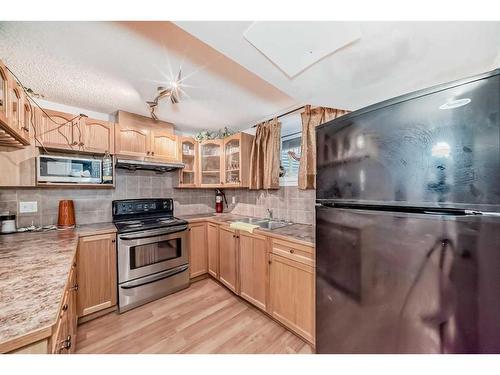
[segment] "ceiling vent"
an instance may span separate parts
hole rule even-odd
[[[323,58],[345,46],[359,39],[361,34],[359,28],[351,23],[330,21],[320,22],[302,21],[298,22],[276,21],[259,21],[253,23],[244,33],[245,39],[261,52],[288,76],[292,78]]]

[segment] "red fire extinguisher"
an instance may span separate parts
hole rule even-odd
[[[225,194],[220,189],[216,189],[215,202],[215,207],[216,213],[222,213],[223,211],[223,199],[226,204],[226,208],[227,206],[227,202]]]

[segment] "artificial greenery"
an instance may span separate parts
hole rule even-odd
[[[202,141],[214,139],[223,139],[235,133],[227,127],[222,128],[217,131],[203,130],[199,132],[195,135],[195,139],[200,142]]]

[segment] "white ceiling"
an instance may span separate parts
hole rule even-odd
[[[490,70],[500,65],[500,22],[349,22],[360,32],[360,39],[326,56],[291,78],[243,37],[252,22],[171,22],[0,22],[0,58],[17,73],[25,85],[43,94],[50,101],[104,113],[112,113],[118,109],[149,115],[145,101],[154,98],[157,86],[167,84],[170,76],[175,74],[181,65],[188,95],[177,105],[171,105],[168,100],[161,102],[158,112],[160,119],[173,122],[181,131],[192,132],[205,128],[217,129],[223,126],[241,129],[304,103],[354,110],[373,103],[411,91]],[[347,23],[331,22],[327,25],[311,22],[309,27],[328,28],[332,34],[338,25],[339,33]],[[282,22],[283,28],[292,28],[294,24]],[[290,54],[289,59],[298,58],[296,51]],[[322,43],[313,43],[320,49]],[[325,41],[333,36],[325,35]]]
[[[359,40],[327,56],[295,77],[290,78],[245,39],[243,35],[253,22],[175,22],[181,27],[272,84],[299,102],[353,110],[405,93],[491,70],[500,65],[495,59],[500,51],[500,22],[348,22],[353,26],[359,27],[361,36]],[[285,29],[293,28],[293,23],[283,21],[281,26]],[[346,22],[329,22],[337,25],[340,33]],[[308,22],[313,28],[322,22]],[[290,60],[299,57],[290,53]],[[324,34],[325,41],[333,36]]]
[[[205,128],[217,129],[224,126],[229,126],[235,129],[244,129],[271,113],[296,105],[296,101],[273,86],[170,22],[1,22],[0,27],[0,59],[14,71],[26,86],[45,95],[45,100],[99,112],[110,113],[120,109],[149,116],[148,106],[144,103],[155,96],[157,86],[166,85],[171,75],[175,76],[181,64],[187,95],[179,104],[172,105],[169,100],[162,101],[157,112],[160,119],[173,122],[180,131],[193,132]]]

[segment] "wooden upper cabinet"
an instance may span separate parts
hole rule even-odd
[[[8,124],[7,114],[8,110],[7,100],[8,96],[8,77],[6,67],[0,62],[0,121],[6,125]]]
[[[84,123],[83,148],[84,151],[101,153],[107,153],[113,154],[115,150],[114,144],[115,140],[114,133],[114,124],[110,122],[106,121],[91,119],[87,118]]]
[[[218,225],[211,223],[207,223],[207,236],[208,258],[208,273],[215,278],[219,280],[219,242]]]
[[[208,273],[207,235],[207,230],[206,223],[194,223],[189,225],[189,254],[190,276],[192,278]]]
[[[198,163],[198,153],[199,147],[198,143],[194,138],[188,137],[183,137],[178,137],[178,141],[180,160],[185,166],[184,168],[179,170],[179,187],[194,187],[199,184]]]
[[[220,187],[223,183],[222,175],[223,163],[222,155],[223,151],[223,140],[208,140],[200,143],[200,187]]]
[[[270,254],[270,284],[269,288],[270,292],[270,312],[273,317],[313,344],[315,339],[315,276],[313,267],[275,254]]]
[[[78,271],[77,275],[78,283],[78,306],[77,313],[79,317],[87,315],[116,305],[117,301],[116,251],[116,233],[88,236],[80,238],[78,246],[77,259]]]
[[[24,103],[27,102],[23,88],[17,82],[14,77],[10,74],[5,66],[0,61],[0,144],[10,146],[20,147],[29,144],[29,128],[25,123],[25,107]]]
[[[237,294],[237,238],[236,231],[232,229],[221,226],[219,228],[219,281]]]
[[[239,231],[239,264],[240,296],[244,298],[256,306],[265,311],[267,307],[267,290],[268,266],[267,241],[266,237]]]
[[[179,150],[177,142],[177,137],[169,131],[165,130],[153,129],[151,132],[151,144],[149,156],[158,159],[173,161],[179,161]]]
[[[148,156],[150,151],[150,131],[145,128],[140,128],[136,126],[127,126],[120,124],[115,124],[115,153],[117,154],[129,156],[144,157]]]
[[[84,130],[83,119],[79,118],[75,115],[57,111],[45,109],[38,117],[36,123],[36,130],[35,134],[37,146],[43,146],[47,148],[69,150],[80,150],[82,146],[84,138],[83,133]]]
[[[224,152],[223,167],[224,173],[223,184],[228,187],[248,187],[249,183],[249,174],[250,156],[254,136],[246,133],[240,132],[224,139]]]

